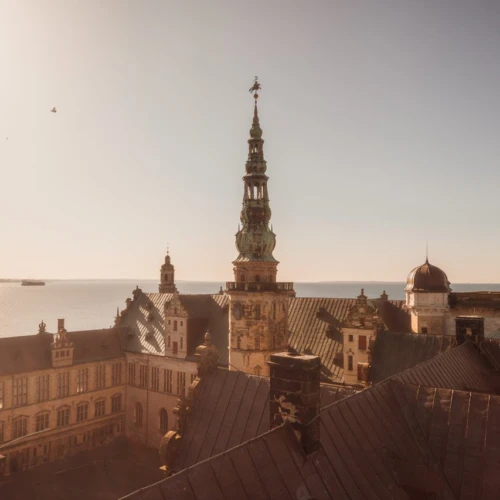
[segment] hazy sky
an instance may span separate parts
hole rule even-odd
[[[261,79],[260,117],[264,134],[274,231],[278,234],[275,256],[280,262],[278,278],[283,281],[350,280],[404,280],[411,269],[424,261],[426,239],[431,261],[445,270],[451,282],[500,282],[500,2],[494,0],[185,1],[1,0],[0,5],[0,182],[0,277],[89,278],[157,278],[168,242],[179,280],[231,280],[243,186],[242,182],[253,103],[248,90],[255,74]]]

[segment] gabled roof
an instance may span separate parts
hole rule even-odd
[[[288,423],[213,457],[127,497],[134,500],[185,499],[195,500],[214,499],[314,498],[318,500],[335,498],[344,499],[392,499],[425,498],[448,499],[473,498],[479,500],[498,498],[500,494],[500,452],[498,448],[500,412],[500,397],[445,389],[437,389],[388,380],[324,408],[320,415],[320,448],[306,457]]]
[[[0,376],[48,369],[52,368],[51,346],[53,339],[53,335],[49,333],[42,333],[37,335],[0,338]],[[121,356],[121,339],[123,332],[117,328],[94,330],[71,332],[67,332],[67,337],[74,345],[73,364],[118,358]]]
[[[174,294],[152,293],[138,293],[121,318],[119,326],[128,328],[133,334],[128,337],[126,351],[150,354],[165,355],[164,323],[165,319],[165,306],[172,298]],[[229,297],[224,294],[201,294],[195,295],[179,294],[179,300],[186,309],[189,315],[188,348],[188,356],[193,354],[196,347],[203,342],[203,337],[208,328],[211,334],[212,343],[216,346],[219,357],[219,363],[228,364],[228,309]]]
[[[335,364],[335,355],[343,353],[343,340],[341,330],[341,325],[346,319],[351,309],[356,303],[356,299],[320,298],[305,298],[300,297],[290,299],[288,324],[290,332],[290,345],[298,352],[320,356],[323,367],[322,374],[334,381],[339,382],[343,381],[343,369]],[[368,302],[378,309],[380,318],[389,329],[396,332],[405,331],[410,331],[409,316],[404,309],[404,301],[394,301],[375,299]]]
[[[175,468],[181,470],[236,446],[269,430],[270,413],[269,404],[270,378],[250,375],[236,371],[217,370],[214,374],[202,379],[202,387],[193,411],[189,419]],[[321,407],[331,404],[354,393],[354,389],[321,384]]]
[[[474,343],[465,343],[452,349],[446,351],[416,366],[394,376],[396,380],[406,383],[432,387],[500,394],[500,378],[486,356],[482,355],[479,348]]]
[[[372,360],[370,372],[370,382],[376,383],[419,364],[451,348],[455,343],[455,337],[451,336],[426,335],[410,333],[379,332],[377,336],[372,349]]]

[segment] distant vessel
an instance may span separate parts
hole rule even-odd
[[[42,281],[32,280],[22,280],[21,285],[24,286],[44,286],[45,284],[46,283]]]

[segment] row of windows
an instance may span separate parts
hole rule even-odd
[[[360,335],[356,338],[358,338],[358,349],[363,350],[365,350],[367,347],[367,336],[363,335]],[[352,335],[348,335],[348,342],[354,342],[354,336]]]
[[[158,419],[158,427],[160,432],[164,434],[168,431],[168,412],[163,408],[159,410]],[[136,403],[134,409],[134,421],[137,426],[142,426],[144,423],[144,413],[143,408],[141,403]]]
[[[12,406],[15,407],[23,406],[28,404],[28,377],[14,379],[12,382]],[[50,379],[51,375],[41,375],[37,377],[36,376],[34,402],[38,403],[49,400],[51,396],[50,391]],[[69,396],[71,392],[71,371],[61,372],[56,374],[56,393],[51,397],[60,398]],[[79,394],[89,391],[89,367],[76,370],[76,393]],[[95,390],[105,389],[106,385],[106,365],[99,365],[95,367]],[[117,386],[122,384],[122,363],[116,363],[111,366],[111,386]],[[0,409],[6,408],[5,395],[5,383],[0,381]]]
[[[177,331],[178,329],[178,322],[177,320],[173,320],[172,322],[173,326],[173,331]],[[180,325],[182,328],[183,324],[183,321],[180,321]],[[171,320],[168,320],[168,325],[171,325]]]
[[[28,435],[28,416],[19,416],[12,421],[12,439],[14,439]],[[35,415],[34,432],[40,432],[49,429],[49,425],[50,411],[43,411]],[[71,407],[65,406],[58,409],[56,415],[56,427],[62,427],[70,425]],[[88,419],[89,413],[89,403],[79,403],[76,408],[76,422],[82,422]],[[106,400],[102,399],[94,402],[94,418],[105,416],[106,412]],[[122,407],[122,394],[116,394],[111,399],[111,413],[115,413],[121,411]],[[5,427],[3,422],[0,422],[0,442],[3,442],[5,437],[4,432]]]
[[[174,377],[175,379],[175,394],[180,395],[185,395],[186,391],[186,373],[182,372],[174,372],[169,369],[161,369],[158,367],[151,367],[150,373],[151,377],[149,382],[149,373],[147,365],[130,362],[128,365],[128,385],[138,385],[144,388],[149,388],[156,391],[160,391],[168,393],[174,393]],[[196,374],[190,374],[190,384],[196,378]],[[137,366],[139,366],[139,380],[136,379],[137,371]]]

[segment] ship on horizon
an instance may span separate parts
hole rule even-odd
[[[36,280],[22,280],[21,285],[22,286],[45,286],[45,282],[44,281]]]

